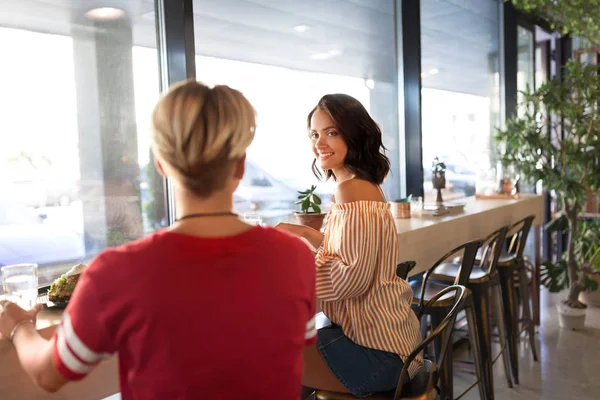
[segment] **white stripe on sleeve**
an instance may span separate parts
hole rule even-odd
[[[110,357],[110,354],[104,353],[99,353],[92,351],[89,347],[84,344],[74,331],[69,314],[66,311],[63,316],[63,323],[65,339],[74,354],[82,360],[87,363],[93,364]]]
[[[307,322],[306,327],[305,336],[305,340],[308,340],[312,338],[317,335],[316,322],[316,316],[314,316]]]
[[[95,365],[89,365],[82,362],[73,355],[71,351],[68,347],[66,343],[64,330],[62,326],[59,326],[57,332],[57,347],[59,356],[64,365],[71,371],[74,373],[83,375],[88,373]]]

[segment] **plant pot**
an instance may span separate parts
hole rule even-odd
[[[585,309],[573,308],[566,305],[561,302],[556,305],[559,316],[559,323],[561,328],[572,330],[583,330],[585,325],[585,319],[586,311]]]
[[[600,307],[600,289],[593,292],[584,291],[580,294],[579,299],[582,303],[592,307]],[[595,280],[600,286],[600,276],[593,275],[590,279]]]
[[[295,213],[298,223],[302,225],[307,226],[319,231],[321,230],[323,224],[324,218],[326,214],[322,213]]]
[[[409,202],[390,202],[390,206],[391,212],[394,218],[406,219],[411,217],[411,209],[410,207],[411,203]]]

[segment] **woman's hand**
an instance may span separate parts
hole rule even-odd
[[[281,222],[276,225],[275,228],[281,231],[287,232],[299,237],[304,237],[304,232],[305,234],[306,227],[302,225],[293,224],[289,223],[285,223]]]
[[[29,321],[30,320],[35,323],[37,315],[42,308],[41,304],[36,305],[35,307],[28,311],[25,310],[13,303],[2,299],[0,302],[0,332],[4,338],[9,338],[15,326],[19,323],[25,320]]]
[[[316,230],[307,226],[287,223],[280,223],[275,226],[276,229],[287,232],[291,233],[301,238],[306,240],[312,247],[314,252],[320,247],[323,241],[323,234]]]

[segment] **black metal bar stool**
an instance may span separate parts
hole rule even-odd
[[[374,400],[437,400],[438,393],[439,369],[448,356],[448,349],[451,349],[451,335],[458,313],[465,308],[465,304],[468,300],[468,288],[458,286],[448,286],[431,298],[428,304],[421,309],[422,313],[428,312],[430,308],[436,307],[439,302],[450,303],[450,308],[447,314],[429,336],[415,348],[406,359],[395,391],[373,395],[367,398]],[[408,374],[408,368],[412,361],[433,341],[441,341],[441,351],[435,364],[429,360],[424,360],[424,366],[417,375],[407,382]],[[318,390],[315,396],[317,400],[352,400],[357,398],[347,393],[341,393]],[[418,314],[419,319],[423,314]]]
[[[530,346],[534,361],[539,361],[535,341],[535,333],[533,321],[531,317],[529,286],[529,281],[523,256],[529,232],[535,216],[531,215],[521,220],[509,227],[507,237],[511,238],[508,250],[501,253],[497,263],[502,292],[505,314],[505,323],[508,335],[508,347],[514,384],[519,384],[518,359],[518,345],[521,332],[527,330]],[[519,291],[523,314],[523,329],[519,330],[519,304],[517,290]]]
[[[497,270],[497,265],[502,249],[508,227],[503,227],[485,238],[479,252],[479,262],[474,265],[467,284],[472,293],[480,344],[479,352],[483,361],[483,379],[486,386],[486,392],[489,398],[494,398],[493,371],[493,364],[499,357],[493,358],[491,344],[491,325],[488,312],[490,303],[494,310],[501,346],[500,354],[503,358],[504,368],[508,386],[512,388],[511,374],[508,347],[506,343],[507,333],[504,323],[504,312],[502,300],[499,274]],[[438,281],[455,281],[460,271],[460,264],[456,262],[443,263],[432,272],[430,279]]]
[[[455,285],[467,286],[477,253],[482,241],[476,240],[464,244],[450,251],[423,274],[423,278],[409,281],[414,293],[413,308],[419,314],[429,315],[431,322],[432,330],[438,326],[452,305],[451,298],[442,298],[431,307],[427,306],[434,296],[449,285],[429,280],[431,273],[441,264],[450,259],[461,259],[458,273],[454,282]],[[473,300],[469,290],[463,309],[467,317],[469,334],[476,372],[477,380],[467,391],[478,385],[481,399],[491,398],[486,393],[485,384],[483,380],[483,361],[479,351],[481,347],[477,324],[474,312]],[[441,391],[440,398],[444,400],[453,398],[452,346],[447,350],[448,354],[440,368],[441,382]],[[442,341],[434,341],[436,360],[442,349]],[[422,329],[426,326],[424,317],[421,321]],[[420,311],[425,307],[425,312]]]

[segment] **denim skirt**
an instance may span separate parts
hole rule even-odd
[[[329,369],[342,385],[357,397],[366,397],[378,393],[395,391],[403,365],[401,358],[396,354],[368,348],[357,344],[350,340],[343,332],[340,326],[334,324],[318,330],[316,346]]]

